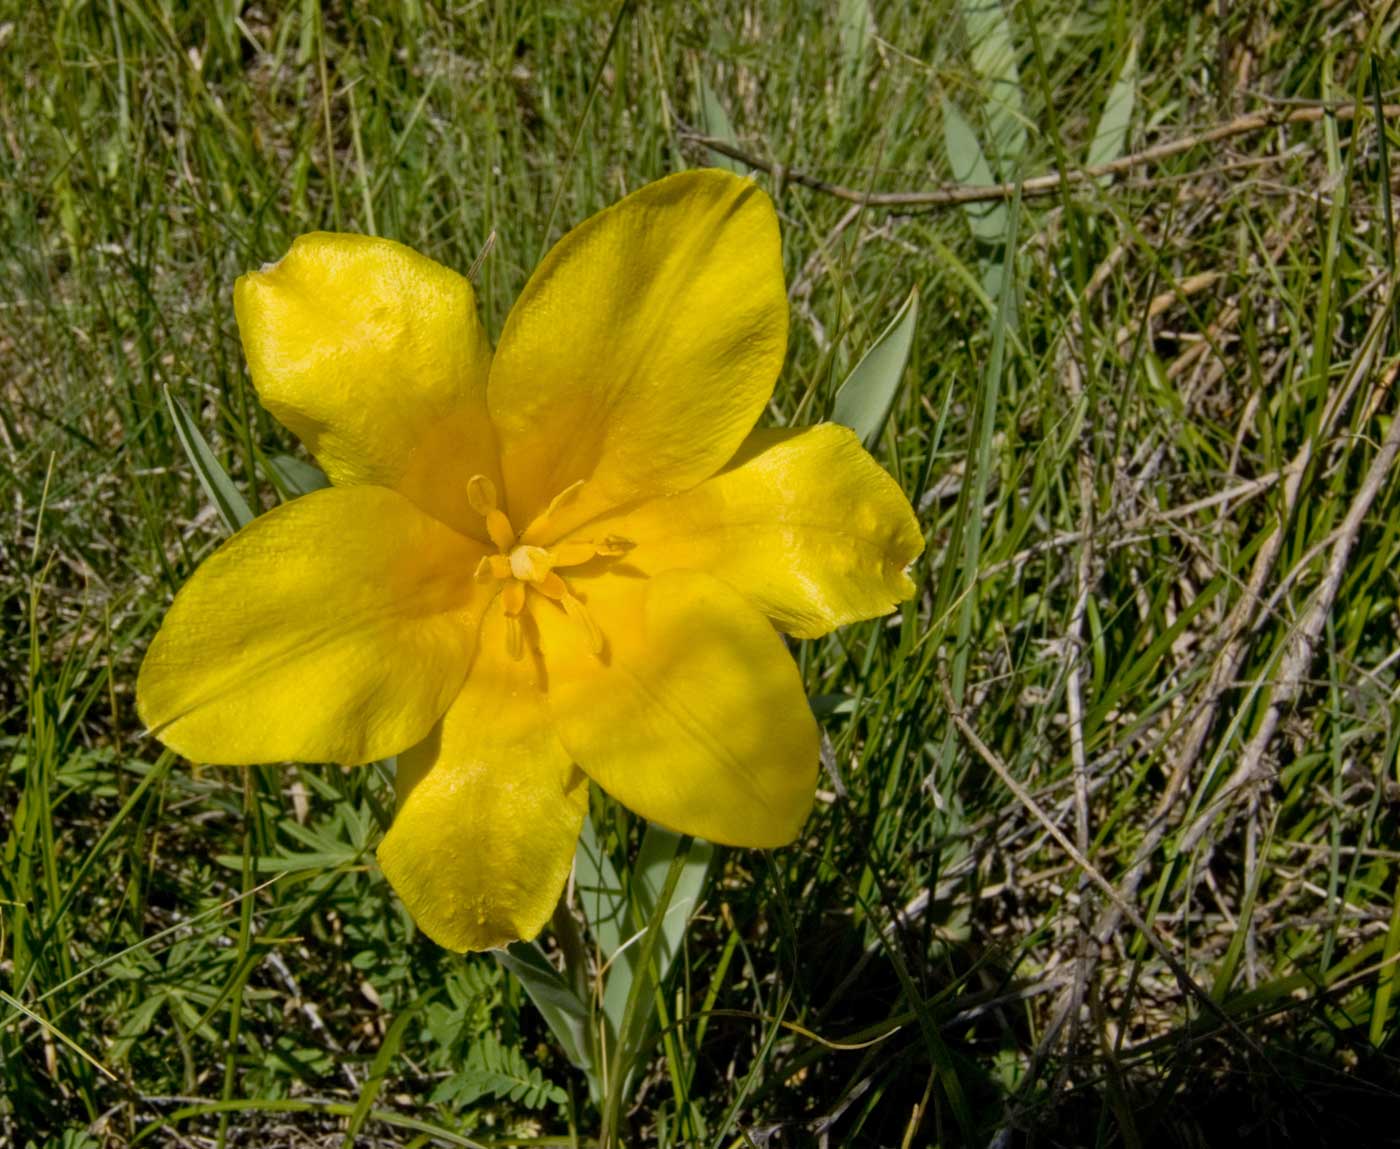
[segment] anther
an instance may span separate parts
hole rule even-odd
[[[616,557],[624,554],[635,547],[635,542],[631,539],[618,535],[609,535],[597,546],[597,554],[609,557]]]
[[[546,597],[555,601],[561,601],[568,593],[567,583],[554,571],[550,571],[543,578],[532,584],[538,592]]]
[[[472,508],[485,519],[488,535],[501,552],[508,552],[516,540],[516,534],[507,516],[500,510],[495,486],[487,476],[477,474],[468,479],[467,489],[468,501]]]
[[[503,583],[501,590],[505,612],[508,618],[517,618],[523,611],[526,604],[526,587],[524,583],[512,579]]]
[[[514,660],[519,661],[524,654],[523,627],[520,617],[516,615],[508,615],[506,619],[506,642],[508,655]]]
[[[494,485],[490,479],[483,475],[473,475],[468,481],[467,488],[468,501],[474,511],[484,518],[493,510],[498,508],[497,494]]]
[[[603,636],[596,623],[581,602],[571,594],[566,593],[560,601],[567,615],[583,632],[587,640],[591,653],[595,656],[601,656],[604,644]]]

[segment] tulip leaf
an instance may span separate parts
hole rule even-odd
[[[737,146],[737,138],[728,114],[718,96],[703,77],[697,77],[701,104],[701,130],[708,136]],[[740,175],[748,175],[748,169],[746,165],[718,151],[708,149],[709,162],[712,166],[724,169]]]
[[[1130,47],[1119,73],[1106,99],[1088,154],[1088,163],[1091,167],[1110,162],[1120,157],[1125,151],[1127,136],[1134,108],[1137,83],[1137,45],[1135,41]],[[1110,177],[1105,177],[1100,182],[1107,182]]]
[[[575,855],[575,889],[591,934],[598,945],[605,961],[611,960],[626,935],[630,933],[626,891],[607,853],[599,839],[591,817],[585,817]]]
[[[634,929],[626,930],[620,957],[616,957],[604,991],[603,1009],[616,1034],[621,1032],[625,1010],[638,968],[637,950],[646,928],[658,911],[658,900],[682,844],[689,841],[687,852],[679,862],[681,869],[668,903],[660,909],[659,932],[654,944],[653,976],[657,985],[662,984],[678,952],[689,920],[702,894],[715,847],[702,839],[690,839],[649,823],[633,871],[630,891]],[[645,1028],[635,1023],[634,1029]]]
[[[1026,150],[1027,134],[1016,46],[1005,8],[1001,0],[960,0],[959,7],[971,52],[972,67],[983,81],[986,94],[983,111],[989,131],[991,149],[1001,176],[1006,179],[1013,178],[1019,158]]]
[[[849,99],[855,100],[864,74],[868,45],[875,39],[876,27],[869,0],[840,0],[838,15],[838,37],[842,59],[842,81]]]
[[[173,419],[178,439],[206,495],[215,507],[228,530],[234,532],[252,520],[254,516],[246,501],[223,469],[186,409],[166,386],[163,391],[167,406]]]
[[[308,462],[290,455],[283,454],[267,459],[267,465],[273,482],[284,499],[291,499],[330,486],[330,481],[320,469]]]
[[[643,1045],[642,1039],[654,1019],[658,993],[703,885],[715,849],[711,844],[649,825],[633,873],[633,909],[639,913],[646,909],[645,926],[634,938],[638,954],[627,957],[627,974],[617,978],[617,991],[611,977],[604,996],[604,1008],[616,1036],[611,1045],[608,1087],[602,1109],[603,1143],[609,1143],[618,1123],[623,1096],[630,1094],[633,1076],[641,1064],[636,1055]]]
[[[892,320],[865,353],[838,389],[834,402],[832,420],[854,429],[866,448],[872,448],[878,440],[896,399],[909,357],[917,324],[919,297],[917,285],[911,291]]]
[[[995,185],[997,181],[973,127],[955,104],[945,97],[942,106],[945,147],[954,180],[958,184],[980,187]],[[1006,231],[1006,207],[1004,203],[994,202],[964,204],[963,209],[975,238],[988,243],[998,243]]]
[[[502,966],[519,980],[550,1028],[569,1061],[592,1077],[587,1007],[564,978],[552,966],[536,942],[515,942],[507,948],[492,951]]]

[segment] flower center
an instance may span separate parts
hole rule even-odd
[[[595,657],[603,652],[603,636],[582,602],[575,596],[557,570],[580,566],[599,556],[612,557],[623,554],[633,543],[616,535],[599,541],[567,539],[547,547],[522,543],[505,512],[501,509],[494,485],[486,476],[475,475],[468,482],[468,500],[474,511],[483,517],[489,536],[498,553],[483,556],[475,577],[498,581],[507,623],[507,649],[512,658],[521,658],[524,651],[524,628],[521,620],[534,593],[559,606],[582,631]],[[580,483],[557,495],[544,514],[531,524],[531,533],[545,530],[550,513],[572,497]]]

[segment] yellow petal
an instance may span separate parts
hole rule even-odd
[[[506,651],[500,600],[487,611],[479,654],[462,692],[428,740],[398,758],[399,810],[378,852],[380,866],[424,933],[440,944],[455,951],[482,950],[534,937],[551,915],[571,868],[575,844],[588,803],[587,778],[575,767],[554,734],[536,682],[536,668],[529,659],[511,660]]]
[[[325,488],[288,503],[247,525],[202,564],[176,597],[145,657],[137,683],[137,711],[155,737],[188,758],[211,763],[245,764],[292,760],[357,764],[394,754],[422,739],[450,704],[465,677],[475,646],[475,617],[487,593],[471,575],[484,549],[424,514],[401,496],[380,487]]]
[[[637,544],[626,554],[625,565],[652,575],[673,568],[704,570],[728,582],[789,634],[814,638],[846,623],[886,613],[916,590],[905,569],[923,550],[923,538],[913,510],[898,484],[870,457],[851,430],[831,423],[799,430],[761,429],[752,433],[725,470],[686,493],[648,503],[627,514],[588,524],[589,533],[622,535]]]
[[[545,542],[602,511],[635,499],[680,492],[712,474],[730,458],[767,403],[786,349],[787,315],[776,214],[766,194],[751,182],[715,168],[681,173],[645,186],[566,234],[536,270],[508,317],[491,370],[487,401],[500,438],[511,519],[521,530],[572,483],[584,482],[548,530],[539,529],[526,541]]]
[[[315,233],[299,237],[281,261],[240,278],[235,288],[235,310],[253,383],[267,409],[303,441],[336,485],[380,485],[401,491],[431,515],[484,540],[482,519],[469,508],[466,487],[472,474],[499,475],[494,435],[484,408],[491,349],[477,315],[473,291],[465,278],[398,243],[361,235]]]
[[[634,812],[670,828],[727,844],[764,847],[786,844],[797,836],[813,801],[818,761],[818,732],[795,664],[773,626],[737,593],[711,575],[675,570],[646,581],[611,575],[570,580],[605,639],[601,657],[591,653],[587,630],[545,600],[535,607],[548,675],[547,699],[560,741],[587,774]]]

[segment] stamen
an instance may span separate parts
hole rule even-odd
[[[490,479],[483,475],[473,475],[468,481],[467,488],[468,501],[474,511],[484,518],[492,511],[498,508],[497,494],[494,485]]]
[[[501,590],[505,612],[508,618],[518,618],[524,609],[526,602],[526,587],[524,583],[512,579],[503,583]]]
[[[524,654],[523,627],[521,620],[517,615],[508,615],[506,619],[506,642],[508,655],[514,660],[519,661]]]
[[[554,568],[565,568],[582,565],[596,557],[616,557],[625,553],[635,545],[632,540],[616,535],[609,535],[600,542],[589,540],[574,540],[561,542],[550,548]]]
[[[572,502],[584,485],[585,480],[579,479],[562,490],[551,500],[542,517],[546,520]]]
[[[590,541],[568,541],[557,544],[551,549],[554,568],[566,568],[581,565],[589,561],[599,553],[596,545]]]
[[[581,479],[567,486],[553,498],[545,510],[528,525],[522,537],[537,539],[549,530],[550,519],[575,499],[586,481]]]
[[[561,577],[554,571],[550,571],[540,580],[533,584],[536,590],[546,597],[556,601],[561,601],[568,592],[567,585]]]
[[[516,534],[507,516],[499,508],[497,493],[493,482],[485,476],[478,474],[468,480],[467,489],[468,501],[472,508],[485,519],[488,535],[501,552],[508,552],[516,540]]]
[[[608,557],[616,557],[624,554],[634,548],[636,544],[632,539],[617,535],[608,535],[598,546],[598,554]]]
[[[474,576],[479,581],[493,576],[498,577],[495,573],[493,560],[502,556],[495,555],[489,556],[483,555],[475,569]]]
[[[506,554],[497,553],[489,556],[485,560],[489,562],[492,575],[498,580],[505,581],[513,578],[510,560]]]
[[[584,632],[591,652],[595,657],[602,654],[604,643],[603,636],[596,623],[581,602],[571,594],[566,593],[560,601],[566,613]]]
[[[491,509],[486,516],[486,524],[488,535],[501,552],[509,552],[516,542],[516,535],[507,516],[501,511],[497,509]]]

